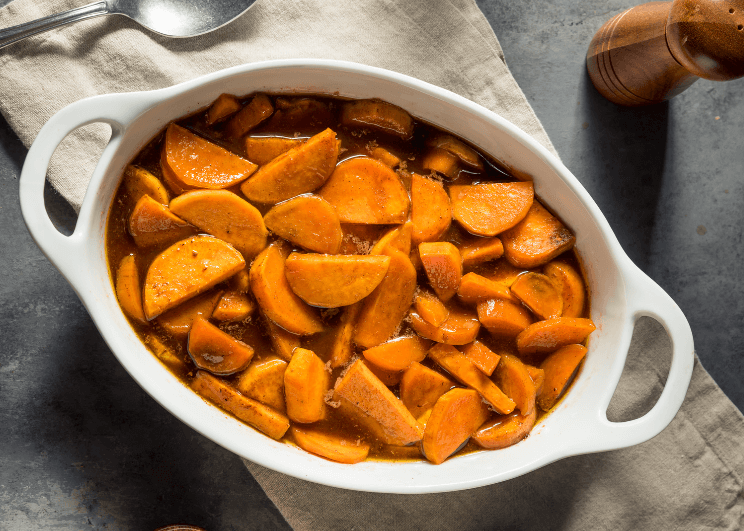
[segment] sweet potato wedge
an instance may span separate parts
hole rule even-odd
[[[536,268],[545,264],[574,246],[575,236],[556,218],[541,205],[538,201],[534,201],[527,215],[516,226],[500,235],[505,249],[505,257],[512,265],[529,269]]]
[[[379,367],[364,358],[362,361],[365,365],[385,386],[390,387],[398,385],[402,377],[403,372],[401,371],[389,370]]]
[[[521,355],[534,354],[542,354],[552,352],[564,346],[583,342],[596,328],[591,319],[560,317],[537,322],[524,329],[517,337],[517,347]]]
[[[446,302],[456,294],[462,277],[462,262],[457,248],[449,242],[424,242],[418,245],[419,254],[431,286],[442,301]]]
[[[477,304],[478,320],[487,328],[492,335],[506,337],[514,337],[524,330],[532,324],[532,318],[530,312],[520,304],[501,299],[490,299]]]
[[[429,324],[435,327],[439,327],[446,321],[449,316],[449,311],[439,298],[427,291],[420,290],[416,294],[414,301],[416,311],[421,318]]]
[[[243,269],[231,277],[228,281],[229,288],[233,291],[238,293],[245,294],[250,292],[250,281],[249,272],[247,269]]]
[[[278,236],[311,251],[328,254],[337,254],[340,250],[343,234],[338,216],[333,206],[319,196],[307,195],[294,198],[276,205],[263,217],[266,227]]]
[[[153,354],[164,364],[172,370],[179,372],[187,370],[187,362],[159,338],[153,334],[147,334],[145,337],[145,343]]]
[[[284,376],[288,363],[275,357],[252,363],[249,368],[239,376],[236,387],[243,395],[258,401],[280,412],[284,413],[286,409],[284,394]]]
[[[143,307],[146,318],[150,320],[164,312],[205,291],[236,273],[245,267],[245,261],[239,252],[223,241],[210,236],[195,236],[176,243],[155,257],[148,269],[145,280],[143,294]]]
[[[543,271],[560,293],[563,301],[563,311],[561,316],[566,317],[581,317],[583,314],[586,295],[583,280],[578,271],[567,263],[556,261],[552,261],[544,266]]]
[[[449,190],[454,218],[467,230],[473,234],[484,236],[495,236],[517,225],[527,214],[533,202],[534,197],[533,182],[525,182],[497,183],[485,183],[473,185],[458,186],[451,186]]]
[[[574,374],[579,365],[586,355],[587,349],[582,345],[574,344],[563,347],[549,355],[542,363],[540,367],[544,372],[544,380],[542,389],[537,398],[537,403],[541,410],[547,411],[551,409],[561,395]]]
[[[390,260],[389,256],[307,254],[294,252],[285,261],[285,274],[288,282],[294,293],[307,303],[313,306],[328,308],[347,306],[361,300],[370,294],[382,281],[388,270]]]
[[[427,422],[422,441],[422,450],[428,460],[435,464],[439,464],[443,462],[461,446],[485,421],[488,417],[488,408],[482,401],[478,393],[472,390],[457,388],[449,391],[438,399]]]
[[[185,190],[196,188],[221,189],[236,185],[247,178],[256,171],[257,165],[209,141],[202,138],[180,126],[172,123],[167,127],[161,160],[161,165],[168,184],[173,185],[174,191],[180,193]]]
[[[492,238],[482,238],[474,239],[462,244],[459,249],[463,262],[463,267],[470,267],[493,260],[500,258],[504,252],[503,244],[499,238],[494,237]]]
[[[563,299],[560,293],[556,287],[548,277],[539,273],[529,272],[519,276],[510,288],[511,292],[537,316],[541,319],[548,319],[562,316],[563,310]]]
[[[272,345],[274,353],[287,361],[291,360],[294,350],[300,346],[300,336],[287,331],[276,324],[270,318],[264,318]]]
[[[461,141],[450,135],[440,134],[427,139],[427,146],[443,149],[456,156],[464,164],[475,170],[483,170],[484,166],[479,156],[475,150],[471,148]]]
[[[143,310],[141,294],[142,293],[139,279],[139,275],[134,255],[128,255],[122,259],[117,270],[116,277],[116,293],[119,303],[126,315],[143,324],[147,322]]]
[[[501,358],[501,356],[490,349],[485,345],[479,341],[476,340],[462,347],[462,352],[471,362],[488,376],[492,375]],[[509,394],[505,391],[507,395]]]
[[[254,261],[250,270],[250,280],[252,291],[259,305],[267,317],[284,329],[294,334],[301,335],[310,335],[321,331],[323,327],[319,317],[313,309],[304,302],[293,292],[285,275],[285,258],[279,245],[272,244],[263,251]]]
[[[226,126],[225,130],[228,135],[237,138],[242,136],[271,116],[274,110],[273,106],[269,98],[263,94],[257,94],[252,100],[235,115]]]
[[[124,186],[133,202],[137,202],[142,196],[147,195],[156,201],[166,206],[169,201],[169,196],[165,187],[156,176],[144,169],[130,164],[125,170],[123,182]]]
[[[533,412],[535,404],[536,394],[536,389],[534,384],[525,365],[517,357],[507,354],[503,354],[494,374],[494,381],[505,394],[514,401],[517,407],[524,416],[527,416]]]
[[[401,400],[415,418],[419,418],[424,413],[433,407],[439,397],[454,387],[454,382],[443,375],[417,362],[413,362],[404,372],[400,383],[399,392]]]
[[[426,357],[426,346],[422,340],[416,336],[409,336],[407,337],[399,337],[363,351],[363,354],[366,359],[380,368],[390,371],[402,371],[406,369],[414,362],[419,362]]]
[[[312,137],[306,142],[280,155],[264,165],[248,180],[241,185],[241,191],[249,200],[261,203],[273,204],[315,190],[325,183],[334,170],[338,156],[338,145],[335,132],[328,129]]]
[[[477,304],[490,299],[498,299],[516,302],[509,288],[497,282],[491,280],[475,273],[471,272],[463,276],[457,293],[459,298],[463,303],[476,305]]]
[[[204,371],[198,371],[191,383],[191,387],[195,392],[221,408],[229,412],[242,421],[255,428],[277,441],[282,438],[290,426],[288,418],[275,410],[241,394],[226,383]]]
[[[409,197],[398,175],[383,163],[371,158],[363,157],[356,157],[344,161],[337,166],[328,180],[318,194],[335,207],[342,223],[381,224],[396,224],[403,223],[408,219]]]
[[[353,353],[353,348],[352,339],[354,332],[354,326],[362,306],[363,302],[358,302],[343,309],[339,324],[334,336],[330,354],[330,362],[331,368],[336,368],[345,365],[351,360]]]
[[[480,327],[480,323],[474,314],[458,310],[449,312],[448,317],[438,328],[425,321],[418,313],[411,311],[410,316],[411,326],[422,337],[441,343],[452,345],[463,345],[472,342],[477,336]]]
[[[302,427],[292,426],[291,431],[294,440],[299,447],[309,452],[333,461],[348,464],[354,464],[365,460],[369,452],[369,445],[360,441],[359,439],[351,440],[331,434],[320,431],[307,429]]]
[[[504,259],[501,259],[496,261],[494,268],[488,276],[489,279],[509,287],[513,284],[520,275],[527,271],[523,268],[519,268],[514,266]]]
[[[197,368],[208,371],[213,374],[223,376],[230,375],[243,370],[247,367],[254,355],[254,348],[234,338],[199,316],[194,321],[188,334],[188,352]]]
[[[372,247],[369,254],[374,255],[386,254],[386,251],[389,247],[408,255],[411,251],[412,223],[409,221],[386,232]]]
[[[307,349],[296,348],[284,374],[284,380],[287,415],[292,421],[302,423],[312,423],[324,419],[326,412],[325,395],[330,386],[330,374],[326,372],[325,365],[315,353]]]
[[[244,293],[233,291],[227,291],[222,297],[213,312],[211,317],[219,321],[228,322],[241,321],[252,315],[256,308],[255,303]]]
[[[448,195],[441,183],[413,173],[411,192],[411,221],[413,225],[412,242],[415,246],[422,242],[436,241],[443,235],[450,226],[452,217]]]
[[[196,234],[196,228],[170,211],[168,207],[153,199],[148,195],[143,195],[137,202],[129,218],[128,229],[137,246],[142,248],[159,246],[163,246]]]
[[[494,450],[509,447],[523,440],[530,432],[534,426],[537,416],[537,412],[534,408],[532,413],[526,416],[517,411],[514,412],[509,415],[502,415],[498,416],[484,424],[473,434],[472,439],[475,443],[484,448]]]
[[[367,127],[405,139],[411,138],[413,130],[413,121],[410,115],[404,110],[386,102],[374,100],[361,100],[343,104],[341,116],[341,123],[348,127]]]
[[[209,319],[223,294],[223,291],[214,291],[195,297],[176,307],[162,314],[156,318],[157,324],[164,330],[176,338],[181,339],[187,336],[195,319],[200,318]]]
[[[307,140],[302,138],[266,137],[246,137],[244,142],[246,157],[249,160],[260,166],[265,165],[280,155],[290,150],[303,144]]]
[[[223,120],[237,112],[241,109],[241,104],[235,96],[230,94],[221,94],[212,104],[208,109],[206,115],[206,122],[209,126]]]
[[[456,178],[460,169],[459,161],[457,157],[444,149],[436,148],[430,148],[423,157],[422,164],[423,168],[440,174],[451,180]]]
[[[375,147],[369,151],[369,156],[373,158],[378,160],[390,168],[394,168],[401,164],[401,159],[393,154],[385,148],[379,147]]]
[[[536,390],[537,395],[539,395],[543,387],[545,376],[544,370],[533,366],[525,364],[525,366],[532,380]]]

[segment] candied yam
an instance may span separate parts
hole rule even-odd
[[[459,287],[462,275],[462,262],[457,248],[449,242],[424,242],[418,245],[419,254],[431,286],[442,301],[446,302],[456,294]]]
[[[458,296],[463,303],[468,304],[477,304],[490,299],[499,299],[515,301],[509,288],[499,283],[488,279],[475,273],[471,272],[463,276],[458,291]]]
[[[179,195],[189,189],[193,189],[193,187],[187,186],[180,181],[173,170],[172,171],[167,161],[167,154],[165,150],[161,150],[160,162],[160,166],[163,180],[170,190]]]
[[[219,321],[230,322],[242,321],[248,317],[255,311],[256,305],[246,294],[234,291],[228,291],[222,297],[213,312],[211,317]]]
[[[571,266],[563,262],[557,261],[553,261],[545,265],[543,269],[544,274],[548,277],[559,292],[563,301],[563,311],[561,316],[566,317],[579,317],[583,314],[586,295],[583,280],[579,272]]]
[[[384,369],[379,367],[365,359],[364,358],[363,362],[369,369],[382,383],[388,387],[392,387],[399,384],[402,377],[402,371]]]
[[[452,206],[453,216],[465,229],[474,234],[482,236],[495,236],[517,225],[527,214],[533,202],[534,197],[533,182],[487,183],[451,186],[449,190]]]
[[[290,424],[288,418],[275,410],[257,401],[242,395],[236,390],[223,381],[204,371],[198,371],[191,383],[191,387],[195,392],[221,408],[229,412],[242,421],[262,432],[275,440],[281,439],[289,428]]]
[[[511,292],[537,316],[541,319],[547,319],[561,316],[563,309],[563,300],[559,292],[548,277],[539,273],[529,272],[519,276],[510,288]]]
[[[390,168],[394,168],[401,163],[401,159],[393,154],[389,151],[384,148],[380,147],[375,147],[369,151],[369,155],[373,158],[378,160]]]
[[[507,414],[514,410],[516,404],[508,397],[479,369],[464,355],[451,345],[437,344],[429,350],[428,356],[461,383],[476,390],[498,413]]]
[[[307,140],[300,138],[268,137],[246,137],[244,142],[246,157],[249,160],[260,166],[265,165],[280,155],[290,150],[303,144]]]
[[[512,265],[529,269],[541,266],[574,246],[575,236],[556,218],[541,205],[538,201],[534,201],[529,211],[522,221],[512,228],[501,235],[502,242],[505,250],[504,256]]]
[[[451,180],[456,178],[460,170],[458,158],[454,155],[445,150],[438,148],[431,148],[425,154],[422,161],[422,165],[425,170],[429,170],[445,176]]]
[[[310,305],[327,308],[332,308],[350,305],[361,300],[371,293],[382,281],[388,270],[390,258],[386,256],[305,254],[294,252],[285,261],[285,274],[288,282],[294,293]]]
[[[279,237],[312,251],[329,254],[337,254],[340,250],[343,234],[338,216],[333,206],[318,196],[309,195],[294,198],[276,205],[263,217],[266,227]]]
[[[232,192],[225,190],[198,190],[185,193],[173,199],[170,204],[171,211],[208,233],[230,243],[247,258],[251,258],[255,256],[265,248],[268,234],[262,217],[259,211],[252,205]]]
[[[525,366],[532,380],[536,390],[536,393],[539,395],[542,389],[544,383],[545,375],[544,370],[533,366],[525,364]]]
[[[161,328],[174,337],[180,339],[186,337],[195,319],[200,318],[209,319],[212,313],[223,293],[222,291],[216,291],[207,293],[203,295],[195,297],[176,307],[162,314],[156,318],[156,322]]]
[[[230,94],[221,94],[212,104],[208,109],[206,115],[206,121],[207,125],[212,125],[225,119],[241,109],[241,104],[235,96]]]
[[[493,270],[488,276],[488,278],[496,282],[498,282],[508,287],[510,287],[522,273],[526,272],[524,268],[518,268],[510,264],[507,260],[502,259],[497,261]]]
[[[412,237],[412,244],[417,245],[422,242],[436,241],[444,234],[449,227],[452,219],[448,195],[441,183],[413,173],[411,191],[411,221],[413,226]]]
[[[433,407],[439,397],[454,387],[454,383],[442,374],[416,362],[412,362],[404,372],[400,382],[399,392],[401,400],[415,418],[420,418],[425,412]]]
[[[426,356],[426,346],[421,339],[415,336],[410,336],[406,337],[399,337],[363,351],[364,357],[379,368],[390,371],[402,371],[408,368],[411,363],[423,360]]]
[[[494,381],[507,396],[512,399],[522,414],[526,416],[532,413],[534,409],[536,396],[536,389],[533,381],[525,365],[517,357],[507,354],[503,354],[494,374]]]
[[[245,261],[239,252],[226,242],[213,237],[200,235],[177,242],[156,256],[148,268],[145,280],[143,294],[143,306],[146,318],[149,320],[222,282],[245,267]]]
[[[138,247],[146,247],[163,246],[196,234],[196,229],[191,225],[170,211],[168,207],[151,198],[147,195],[143,195],[136,204],[129,218],[128,227],[129,232]]]
[[[269,98],[263,94],[257,94],[252,100],[235,115],[226,126],[225,130],[228,135],[237,138],[242,136],[266,119],[270,117],[274,110],[273,106]]]
[[[490,299],[477,304],[478,320],[487,328],[492,335],[508,337],[514,337],[531,325],[532,319],[530,312],[519,304],[501,299]]]
[[[476,340],[462,347],[462,353],[477,367],[487,375],[491,376],[499,363],[501,356],[495,353],[485,345],[479,341]],[[504,393],[508,395],[508,394],[504,389]]]
[[[168,367],[175,371],[180,372],[186,370],[187,366],[185,361],[155,335],[147,334],[145,337],[145,343],[154,354]]]
[[[326,370],[325,365],[315,353],[307,349],[296,348],[284,374],[284,381],[287,415],[292,421],[302,423],[312,423],[324,419],[326,411],[325,395],[330,386],[330,375]]]
[[[331,368],[336,368],[345,365],[351,360],[353,353],[352,337],[354,333],[354,326],[362,306],[362,302],[358,302],[343,309],[338,327],[334,335],[330,356],[330,362]]]
[[[291,360],[294,350],[300,346],[300,336],[287,331],[276,324],[268,318],[264,318],[266,325],[273,348],[275,354],[287,361]]]
[[[167,205],[169,201],[169,197],[166,189],[157,177],[145,169],[136,166],[130,165],[125,169],[123,183],[126,190],[133,202],[136,202],[146,194],[156,201],[162,204]]]
[[[596,328],[591,319],[560,317],[537,322],[524,329],[517,337],[517,347],[521,355],[549,353],[567,345],[583,342]]]
[[[396,331],[411,305],[416,287],[416,272],[407,255],[391,248],[387,252],[390,259],[388,270],[382,281],[369,296],[365,299],[357,321],[354,336],[354,341],[361,346],[369,348],[377,345],[389,339]]]
[[[488,417],[488,408],[482,401],[478,393],[472,390],[456,388],[449,391],[440,397],[434,406],[427,422],[422,441],[422,450],[427,459],[436,465],[443,462],[459,448],[478,428]]]
[[[449,311],[443,303],[435,295],[425,291],[420,291],[415,295],[414,303],[416,311],[421,318],[429,324],[435,327],[439,327],[446,321],[449,316]]]
[[[504,252],[503,244],[499,238],[494,237],[492,238],[480,238],[469,241],[463,244],[459,249],[462,259],[464,267],[470,267],[493,260],[500,258]]]
[[[398,175],[383,163],[367,157],[356,157],[344,161],[337,166],[328,180],[318,194],[335,207],[342,223],[377,224],[396,224],[403,223],[408,219],[409,203],[409,196]]]
[[[129,255],[122,259],[117,270],[116,277],[116,293],[119,303],[125,314],[141,323],[147,323],[142,306],[141,289],[138,271],[135,260],[135,256]]]
[[[357,360],[337,383],[335,389],[335,393],[350,402],[366,414],[379,423],[386,436],[385,443],[403,446],[417,442],[421,439],[423,430],[405,406],[370,370],[361,360]]]
[[[165,177],[165,167],[169,170],[167,182],[172,179],[174,185],[174,191],[180,193],[185,190],[193,188],[221,189],[236,185],[247,178],[256,171],[257,166],[251,162],[171,122],[166,131],[161,161]]]
[[[246,368],[253,357],[254,349],[250,346],[224,332],[201,317],[197,317],[193,322],[188,335],[188,352],[197,368],[204,370],[216,375],[224,376],[233,374]]]
[[[586,355],[587,349],[583,345],[575,344],[571,344],[559,349],[548,356],[542,363],[540,367],[544,372],[544,380],[542,389],[537,398],[537,403],[541,410],[548,411],[553,407],[560,396],[575,373],[579,365]]]
[[[449,317],[438,327],[433,326],[424,320],[420,315],[415,312],[410,313],[411,326],[422,337],[441,343],[452,345],[463,345],[472,342],[477,336],[480,327],[480,323],[474,314],[467,312],[457,310],[450,312]]]
[[[537,410],[533,408],[533,411],[528,415],[523,415],[516,411],[508,415],[500,415],[484,424],[473,434],[472,439],[479,446],[486,449],[499,449],[509,447],[523,440],[530,432],[534,426],[537,416]]]
[[[483,170],[484,166],[477,152],[461,141],[450,135],[442,134],[427,139],[427,146],[438,148],[445,150],[454,155],[464,164],[476,170]]]
[[[386,102],[375,100],[359,100],[343,104],[341,116],[341,123],[346,126],[367,127],[405,139],[411,138],[413,130],[413,121],[410,115],[404,110]]]
[[[247,269],[243,269],[231,277],[228,281],[230,289],[236,292],[241,293],[248,293],[250,290],[250,281],[249,272]]]
[[[236,387],[243,395],[258,401],[280,412],[286,412],[284,393],[284,376],[288,363],[283,360],[276,358],[271,358],[255,362],[244,372],[238,377]]]
[[[369,452],[369,445],[358,440],[351,440],[331,434],[319,431],[292,426],[291,431],[294,440],[300,448],[329,460],[347,464],[354,464],[365,460]]]
[[[413,226],[410,221],[390,230],[386,233],[374,244],[369,253],[372,255],[385,254],[388,247],[395,249],[407,255],[411,253],[412,233]]]
[[[306,142],[285,152],[259,168],[253,176],[241,185],[241,191],[249,200],[261,203],[273,204],[315,190],[326,182],[334,170],[338,156],[338,144],[335,131],[328,129],[312,137]]]

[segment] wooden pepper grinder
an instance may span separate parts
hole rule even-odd
[[[602,26],[591,42],[587,55],[587,68],[593,84],[602,95],[614,103],[629,106],[647,105],[670,99],[686,89],[699,78],[721,81],[731,80],[744,76],[744,0],[676,0],[664,2],[650,2],[630,9],[615,16]]]

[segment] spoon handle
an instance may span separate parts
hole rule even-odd
[[[108,4],[105,0],[92,3],[85,6],[45,17],[37,20],[3,29],[0,29],[0,48],[1,48],[23,39],[58,27],[67,24],[93,17],[111,13]]]

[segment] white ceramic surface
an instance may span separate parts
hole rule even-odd
[[[249,64],[218,72],[172,87],[150,92],[103,95],[76,102],[60,111],[44,126],[29,151],[20,180],[20,198],[24,219],[37,244],[75,289],[112,351],[132,377],[156,400],[185,423],[232,452],[267,467],[306,480],[349,489],[398,493],[425,493],[464,489],[505,481],[567,456],[627,447],[651,439],[668,425],[682,404],[691,376],[694,361],[692,333],[684,316],[672,299],[628,259],[594,201],[564,165],[524,132],[492,112],[453,93],[406,76],[353,63],[316,60],[291,60]],[[271,439],[238,422],[197,396],[170,374],[141,343],[120,311],[108,274],[103,243],[107,212],[126,164],[167,123],[209,104],[222,93],[247,94],[253,92],[337,93],[354,98],[380,97],[464,138],[511,167],[534,176],[536,191],[576,234],[578,248],[585,265],[592,297],[591,316],[598,328],[590,337],[588,358],[570,392],[551,415],[537,425],[528,439],[505,450],[480,452],[447,460],[444,464],[369,462],[352,465],[335,464]],[[94,122],[110,123],[113,133],[90,182],[74,233],[66,238],[55,229],[44,208],[43,187],[49,160],[58,143],[73,129]],[[673,355],[667,383],[655,407],[642,418],[620,424],[607,421],[606,410],[622,372],[635,320],[646,314],[663,323],[673,342]]]

